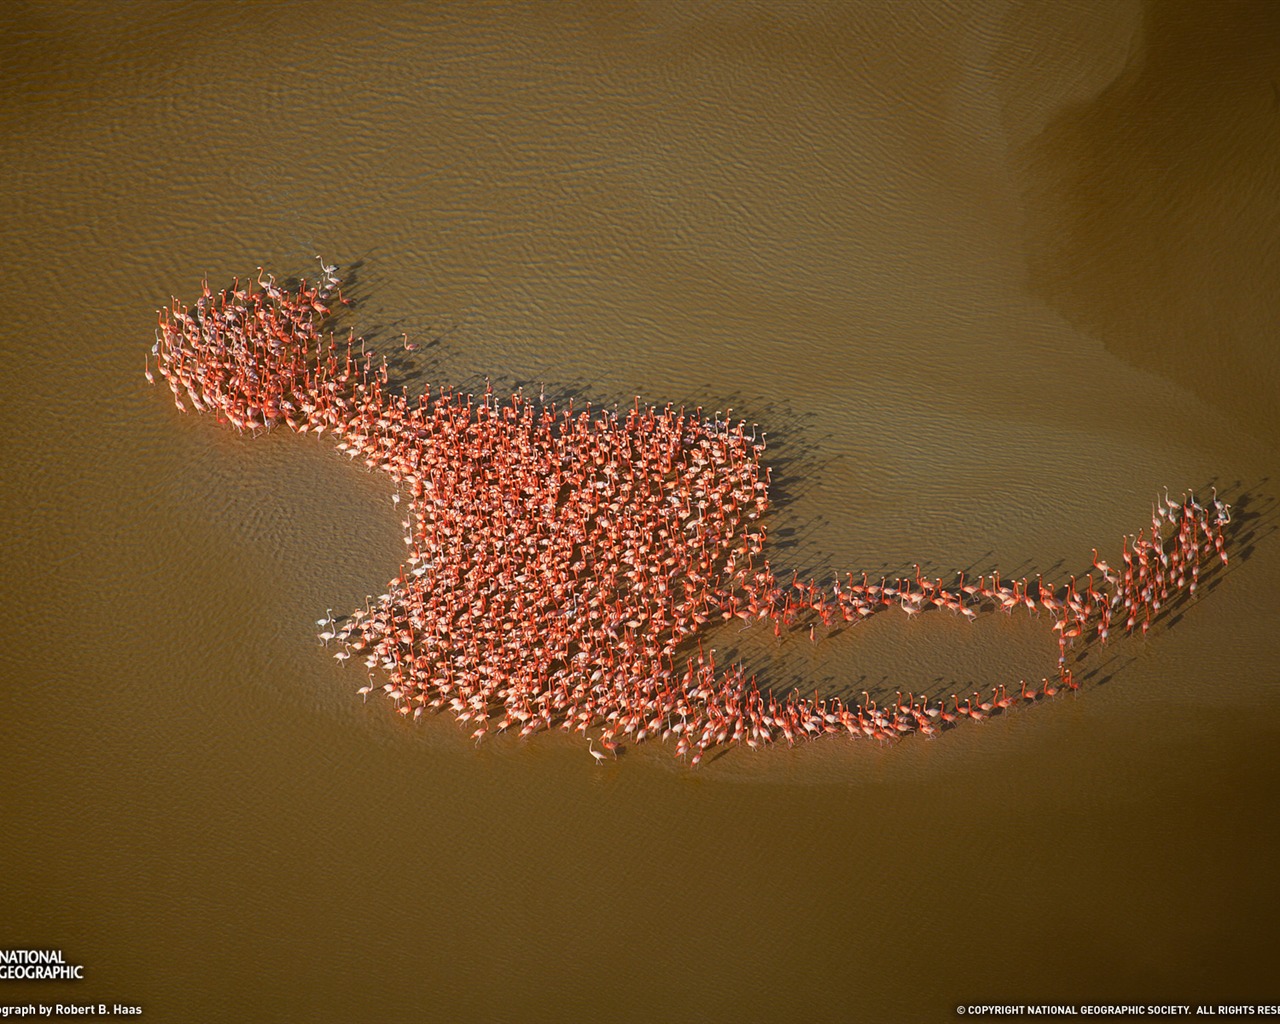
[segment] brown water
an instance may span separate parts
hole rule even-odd
[[[88,970],[82,983],[0,983],[0,1003],[140,1003],[151,1021],[952,1020],[957,1003],[1273,1001],[1278,884],[1275,476],[1277,472],[1278,9],[1271,5],[990,5],[9,6],[0,56],[0,200],[5,640],[0,708],[0,948],[55,947]],[[891,748],[836,742],[721,757],[690,773],[655,748],[600,768],[567,737],[470,745],[450,720],[411,725],[353,694],[364,678],[316,644],[313,620],[377,594],[404,552],[387,485],[308,437],[240,437],[177,411],[140,373],[156,306],[262,264],[280,274],[310,273],[315,252],[356,271],[357,325],[388,346],[408,331],[418,377],[473,383],[484,375],[589,397],[728,404],[770,430],[779,471],[775,561],[802,569],[1074,571],[1142,524],[1158,488],[1219,485],[1244,513],[1231,569],[1177,622],[1092,655],[1092,685],[1073,698]],[[1047,627],[1001,617],[976,626],[888,618],[820,645],[722,633],[716,643],[772,651],[775,679],[832,688],[1001,682],[1052,666]]]

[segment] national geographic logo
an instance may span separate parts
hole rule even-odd
[[[21,950],[0,950],[0,981],[13,980],[84,980],[84,965],[66,963],[62,950]]]

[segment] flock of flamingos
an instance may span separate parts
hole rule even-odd
[[[889,580],[852,575],[824,583],[777,578],[765,554],[770,472],[759,464],[765,440],[729,418],[651,406],[595,411],[525,397],[443,391],[414,398],[390,388],[386,366],[352,335],[340,341],[322,331],[332,301],[345,303],[335,269],[322,264],[318,282],[285,289],[267,275],[214,293],[207,284],[191,308],[174,300],[160,312],[145,375],[153,384],[152,361],[182,412],[189,405],[245,432],[285,425],[296,433],[330,434],[347,457],[387,473],[407,494],[407,560],[384,593],[341,619],[319,619],[320,637],[340,661],[359,657],[371,672],[360,695],[383,694],[404,717],[447,709],[478,742],[493,731],[577,730],[598,762],[616,754],[621,744],[661,737],[694,767],[711,747],[796,742],[834,732],[885,741],[914,732],[931,737],[958,719],[978,719],[1079,686],[1067,659],[1072,647],[1147,628],[1180,591],[1194,596],[1204,563],[1228,558],[1225,541],[1230,505],[1162,496],[1147,527],[1125,540],[1121,563],[1111,568],[1094,550],[1093,571],[1063,587],[991,575],[949,584],[920,576]],[[911,693],[881,707],[864,692],[861,703],[762,692],[737,664],[719,665],[697,637],[708,623],[767,620],[775,631],[820,632],[894,608],[911,616],[936,607],[966,617],[1021,610],[1048,612],[1059,649],[1054,678],[949,700]]]

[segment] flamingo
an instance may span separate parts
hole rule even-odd
[[[1001,684],[985,702],[978,692],[952,711],[911,694],[885,714],[867,694],[854,717],[839,703],[799,695],[765,702],[737,665],[726,668],[701,651],[681,680],[672,663],[674,651],[699,627],[734,618],[771,618],[775,632],[806,627],[814,644],[820,623],[856,622],[896,602],[910,619],[931,605],[950,608],[971,620],[991,606],[1050,610],[1058,637],[1061,686],[1079,687],[1066,664],[1067,645],[1093,631],[1105,641],[1113,609],[1146,631],[1173,585],[1197,587],[1202,559],[1227,557],[1222,528],[1231,515],[1215,491],[1206,511],[1192,494],[1179,505],[1166,492],[1147,532],[1124,538],[1125,573],[1121,579],[1092,552],[1108,591],[1077,593],[1073,579],[1062,602],[1038,575],[1035,598],[1025,578],[1003,585],[998,574],[946,588],[912,562],[914,577],[836,586],[779,581],[763,558],[770,470],[758,464],[767,436],[717,409],[713,416],[633,403],[631,410],[581,410],[526,401],[521,390],[502,401],[487,378],[479,396],[445,389],[412,402],[406,389],[393,393],[386,369],[352,332],[344,353],[320,328],[337,271],[319,259],[322,282],[288,291],[259,267],[258,286],[213,293],[205,282],[192,312],[176,300],[158,316],[153,354],[180,410],[188,397],[197,411],[254,434],[283,420],[297,433],[332,434],[340,452],[388,475],[410,510],[402,523],[410,556],[384,593],[338,627],[330,610],[317,623],[321,643],[340,639],[339,662],[360,651],[367,667],[387,672],[386,691],[402,716],[448,706],[480,744],[491,708],[501,704],[499,732],[519,721],[522,736],[554,727],[584,733],[599,725],[601,747],[615,758],[618,731],[639,741],[677,736],[676,751],[697,767],[708,746],[815,738],[839,730],[886,740],[964,715],[977,719],[1039,695],[1023,683],[1016,699]],[[1166,548],[1158,520],[1178,526]],[[597,763],[607,755],[588,744]]]

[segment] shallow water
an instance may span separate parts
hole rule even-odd
[[[1276,245],[1274,16],[1267,6],[1119,5],[373,7],[17,6],[0,50],[0,194],[4,567],[0,948],[51,947],[88,968],[82,983],[0,983],[0,1003],[122,1001],[155,1020],[953,1019],[956,1003],[1275,1001],[1256,980],[1276,934],[1276,613]],[[315,252],[354,270],[352,323],[388,351],[406,331],[421,344],[402,369],[416,381],[521,384],[589,398],[729,406],[769,430],[779,484],[771,534],[775,563],[802,570],[1069,572],[1116,553],[1162,486],[1224,489],[1243,514],[1232,566],[1178,621],[1090,655],[1091,684],[1077,696],[891,748],[839,742],[719,757],[689,773],[656,747],[599,768],[565,736],[471,745],[447,719],[411,725],[353,694],[363,674],[339,667],[314,638],[313,620],[378,593],[404,552],[388,486],[308,437],[240,437],[176,410],[139,372],[158,305],[263,265],[282,275],[311,272]],[[1053,667],[1048,624],[993,617],[970,630],[935,615],[881,620],[820,643],[723,630],[714,642],[768,660],[776,681],[836,689],[1001,682]]]

